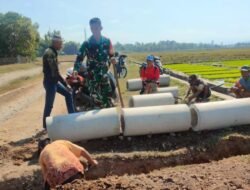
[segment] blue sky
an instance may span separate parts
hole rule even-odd
[[[250,0],[147,0],[0,0],[0,12],[5,13],[9,11],[14,11],[23,14],[39,24],[39,31],[41,35],[50,30],[56,29],[61,31],[63,38],[67,41],[71,40],[81,42],[84,40],[84,28],[86,28],[88,36],[90,35],[88,23],[89,19],[96,16],[102,19],[104,29],[103,34],[111,38],[114,43],[118,41],[122,43],[147,42],[157,42],[161,40],[174,40],[180,42],[206,42],[210,43],[213,39],[215,43],[222,43],[226,44],[241,41],[250,41]]]

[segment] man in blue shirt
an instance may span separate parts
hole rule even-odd
[[[245,98],[250,97],[250,67],[248,66],[244,66],[242,67],[241,68],[241,76],[242,76],[235,84],[230,90],[230,91],[236,95],[236,98]]]

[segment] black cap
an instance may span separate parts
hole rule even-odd
[[[250,69],[250,67],[246,65],[242,66],[240,70],[243,71],[248,72]]]
[[[92,18],[89,22],[90,25],[97,24],[101,25],[101,20],[99,18],[95,17],[96,18]]]
[[[62,37],[59,35],[55,35],[57,34],[53,35],[52,40],[53,41],[63,41]]]
[[[197,76],[195,74],[191,74],[193,75],[190,75],[188,79],[189,83],[190,83],[197,79]]]
[[[39,156],[41,152],[44,148],[44,147],[50,143],[50,138],[46,138],[44,139],[40,139],[38,143],[38,154]]]

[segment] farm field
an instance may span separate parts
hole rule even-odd
[[[161,56],[162,63],[164,64],[164,67],[173,71],[181,72],[187,75],[195,74],[204,79],[217,83],[217,81],[223,81],[225,82],[224,86],[229,87],[233,85],[237,80],[240,76],[239,68],[244,65],[250,65],[250,60],[247,56],[246,52],[242,50],[241,51],[225,50],[223,52],[222,50],[215,53],[214,51],[200,52],[187,52],[182,54],[182,57],[176,53],[175,54],[176,56],[171,63],[170,57],[173,57],[174,53],[153,53],[154,55]],[[137,54],[131,54],[130,56],[131,60],[138,61],[144,61],[147,54],[139,53]],[[198,60],[206,60],[206,62],[195,62]],[[205,59],[208,54],[211,58],[209,59]],[[206,57],[200,58],[198,57],[202,55]],[[185,62],[178,62],[182,60]],[[232,54],[228,53],[231,51]]]
[[[192,51],[179,51],[159,52],[139,53],[129,53],[129,57],[142,61],[144,61],[146,57],[150,53],[154,55],[161,56],[162,61],[164,64],[183,63],[198,63],[213,62],[228,61],[235,60],[239,60],[244,62],[246,60],[250,60],[250,49],[244,48],[246,49],[226,49],[212,50]]]
[[[212,66],[212,63],[211,65],[189,64],[168,64],[170,65],[165,65],[165,68],[167,68],[173,71],[181,72],[187,75],[195,74],[204,79],[207,79],[215,82],[219,80],[223,80],[225,82],[225,86],[230,86],[240,77],[240,73],[239,69],[230,68],[218,67]]]

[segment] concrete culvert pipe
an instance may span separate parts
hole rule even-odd
[[[137,79],[131,79],[127,80],[126,86],[127,84],[127,90],[131,91],[135,91],[143,89],[142,88],[142,80],[139,78],[135,78]],[[161,75],[159,80],[160,86],[169,86],[170,82],[170,78],[169,75]]]
[[[170,76],[165,74],[161,75],[160,76],[159,81],[159,85],[164,87],[165,86],[169,86],[170,84]]]
[[[105,109],[89,111],[85,112],[77,113],[66,115],[51,117],[46,118],[46,120],[48,135],[52,140],[63,139],[69,140],[74,142],[77,141],[93,139],[119,135],[121,132],[121,126],[120,115],[117,110],[117,108],[108,108],[110,109]]]
[[[127,88],[127,90],[132,91],[136,91],[142,89],[142,80],[139,78],[135,79],[131,79],[127,80],[126,84]]]
[[[129,107],[140,107],[155,106],[166,105],[170,105],[175,104],[175,99],[171,93],[162,93],[160,94],[154,94],[136,95],[132,96],[129,100]]]
[[[195,104],[190,107],[192,115],[192,128],[194,131],[211,130],[229,127],[233,126],[237,126],[241,125],[250,124],[250,98],[245,98],[247,99],[238,99],[222,101],[205,103]]]
[[[178,97],[179,95],[179,91],[178,87],[165,87],[163,88],[157,88],[157,91],[154,93],[172,93],[172,94],[174,97]]]
[[[124,136],[133,136],[144,135],[164,133],[176,132],[189,130],[191,127],[191,115],[190,110],[188,106],[184,104],[177,105],[157,106],[151,107],[129,108],[122,109],[122,113],[124,120]]]

